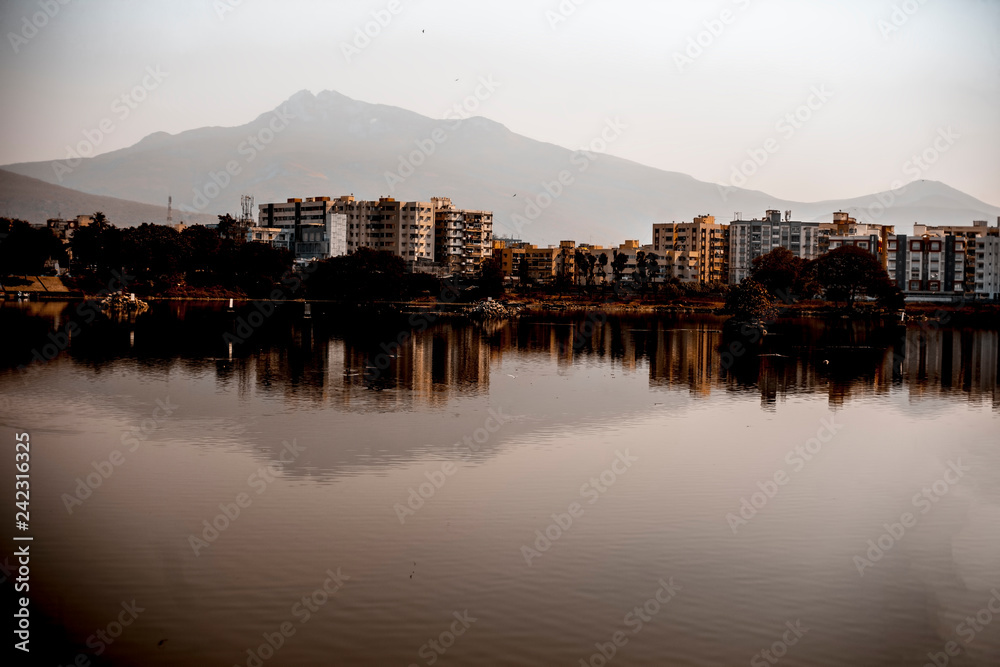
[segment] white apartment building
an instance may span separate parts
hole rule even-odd
[[[977,239],[975,250],[975,293],[989,299],[1000,299],[1000,236],[987,236]]]
[[[354,196],[341,196],[334,201],[334,211],[345,216],[347,221],[347,250],[352,251],[364,247],[391,252],[408,261],[423,260],[429,262],[434,260],[434,205],[430,202],[400,202],[392,198],[381,198],[377,201],[356,200]]]
[[[458,209],[449,198],[436,197],[431,199],[434,211],[435,233],[434,261],[450,270],[465,273],[477,273],[481,268],[483,260],[488,259],[492,256],[493,237],[493,212]]]
[[[792,254],[805,260],[815,259],[819,254],[820,222],[811,222],[791,221],[791,211],[786,211],[783,219],[780,211],[768,209],[764,219],[744,221],[738,218],[729,224],[729,284],[737,284],[750,275],[753,259],[763,255],[778,247],[788,248]]]

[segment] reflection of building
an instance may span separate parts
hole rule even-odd
[[[811,222],[791,221],[791,211],[786,211],[783,219],[780,211],[768,210],[763,220],[754,219],[747,221],[737,219],[730,223],[729,242],[729,282],[733,284],[740,282],[748,276],[752,268],[752,260],[765,254],[778,247],[783,247],[791,251],[794,256],[807,260],[815,259],[819,254],[819,223]]]
[[[321,260],[347,254],[347,218],[335,212],[335,203],[327,196],[304,199],[290,199],[285,203],[262,204],[259,208],[259,224],[248,229],[247,241],[265,242],[275,247],[287,249],[293,253],[296,260],[302,261]]]

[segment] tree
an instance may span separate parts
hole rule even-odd
[[[772,319],[776,314],[774,299],[765,287],[751,278],[747,278],[740,284],[731,286],[727,291],[724,312],[733,316],[734,320],[748,322]]]
[[[236,219],[229,213],[224,215],[219,215],[218,232],[222,238],[231,240],[238,244],[246,242],[246,238],[249,227],[249,221]]]
[[[607,273],[606,268],[609,263],[609,258],[606,252],[602,252],[598,259],[599,270],[598,272],[602,279],[602,285],[606,283],[606,277]]]
[[[636,271],[635,271],[640,287],[644,289],[645,287],[647,277],[646,268],[647,267],[646,252],[639,250],[636,255]]]
[[[750,277],[762,285],[771,293],[787,303],[791,301],[791,294],[799,285],[806,262],[800,258],[796,257],[789,249],[779,246],[768,253],[753,259]]]
[[[616,286],[620,281],[628,262],[628,255],[624,253],[619,253],[618,250],[613,250],[614,256],[612,263],[613,279]]]
[[[478,283],[483,296],[492,297],[499,297],[504,295],[504,279],[501,260],[499,256],[494,256],[487,259],[482,262],[481,276]]]
[[[876,297],[890,292],[891,282],[887,273],[877,258],[868,251],[854,246],[842,246],[823,255],[816,260],[813,268],[816,279],[824,291],[825,297],[837,303],[845,302],[848,309],[853,309],[857,297],[862,296]]]
[[[0,222],[0,275],[11,274],[42,274],[46,260],[53,259],[64,263],[67,257],[64,245],[49,228],[35,228],[25,221],[2,218]]]
[[[586,279],[587,272],[586,271],[588,255],[580,249],[576,249],[574,257],[575,267],[575,277],[578,286],[581,278]]]
[[[74,272],[81,271],[94,271],[103,279],[110,278],[110,270],[120,270],[123,266],[122,244],[123,240],[122,230],[103,220],[103,214],[99,212],[94,214],[94,222],[75,231],[70,243],[73,257]]]
[[[103,212],[97,211],[91,216],[91,225],[100,228],[105,228],[110,224]]]
[[[593,286],[595,282],[595,267],[598,260],[591,252],[586,255],[587,269],[587,282],[588,286]]]
[[[323,260],[306,286],[311,297],[335,299],[361,304],[372,301],[397,300],[403,295],[403,277],[405,273],[405,263],[402,258],[386,251],[378,251],[368,248],[360,248],[348,255]]]
[[[655,294],[656,286],[656,280],[659,275],[658,255],[654,253],[647,253],[646,258],[648,280],[652,285]]]

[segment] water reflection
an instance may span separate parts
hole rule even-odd
[[[714,391],[759,392],[763,408],[771,409],[792,394],[826,394],[831,405],[842,405],[853,398],[904,388],[913,401],[932,394],[1000,405],[997,392],[1000,341],[997,331],[912,324],[905,328],[850,321],[783,320],[761,342],[749,335],[723,335],[721,318],[703,315],[682,317],[575,315],[525,317],[516,322],[476,324],[428,315],[378,317],[317,306],[312,319],[302,319],[302,304],[288,304],[270,317],[249,319],[255,311],[248,307],[228,314],[222,304],[177,302],[154,304],[152,312],[134,322],[81,321],[74,303],[6,303],[0,312],[3,329],[13,333],[4,359],[9,365],[28,364],[29,370],[41,365],[39,354],[73,321],[81,325],[67,340],[67,353],[74,363],[99,371],[107,364],[129,362],[148,370],[180,366],[199,370],[213,360],[218,386],[246,395],[251,388],[301,401],[349,409],[386,411],[445,405],[451,396],[488,394],[491,371],[508,359],[548,362],[564,373],[576,364],[606,364],[624,374],[648,373],[650,390],[688,390],[692,395],[707,397]],[[261,324],[249,330],[239,324],[247,321]]]

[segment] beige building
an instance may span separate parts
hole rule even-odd
[[[728,278],[729,226],[715,222],[713,215],[696,216],[691,223],[674,223],[654,224],[652,250],[659,258],[664,270],[664,279],[676,278],[681,281],[696,283],[725,282]]]
[[[997,227],[989,227],[988,221],[973,221],[972,225],[946,225],[932,226],[915,224],[913,235],[918,236],[928,235],[939,237],[943,237],[948,235],[965,240],[965,274],[963,280],[965,291],[970,293],[977,291],[977,278],[976,274],[977,254],[977,249],[981,239],[1000,236],[1000,218]]]
[[[403,202],[390,198],[380,198],[377,202],[356,200],[354,196],[340,196],[334,202],[334,210],[347,218],[347,252],[363,247],[390,252],[408,261],[414,262],[419,261],[432,262],[434,258],[434,211],[432,202]]]
[[[457,209],[449,198],[433,198],[431,202],[434,210],[435,234],[434,261],[450,271],[470,274],[480,272],[483,261],[493,255],[493,213],[488,211]]]

